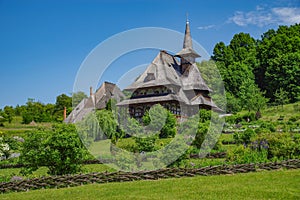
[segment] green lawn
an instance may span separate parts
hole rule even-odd
[[[109,167],[109,166],[102,164],[89,164],[83,166],[81,174],[82,173],[103,172],[112,172],[117,171],[114,169]],[[20,173],[21,168],[9,168],[5,169],[0,169],[0,182],[3,181],[9,181],[12,176],[19,176],[23,177]],[[45,176],[49,176],[47,173],[47,168],[45,167],[40,167],[39,169],[31,174],[26,176],[28,178],[32,178]]]
[[[120,183],[94,184],[77,187],[60,189],[47,189],[18,193],[1,194],[0,198],[4,200],[15,199],[13,200],[38,199],[118,199],[122,200],[135,199],[205,199],[300,199],[300,169],[295,170],[266,171],[253,173],[231,175],[209,176],[206,177],[202,176],[190,178],[168,179],[156,181],[140,181]]]
[[[298,103],[288,104],[284,105],[283,107],[279,106],[275,106],[267,108],[262,111],[262,116],[261,120],[270,121],[279,121],[277,120],[281,117],[279,116],[284,116],[283,122],[284,121],[288,121],[292,116],[296,116],[299,115],[300,103],[300,102],[296,102]]]

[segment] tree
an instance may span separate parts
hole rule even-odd
[[[73,108],[74,108],[85,98],[87,98],[87,96],[84,92],[80,91],[77,92],[72,94],[72,100]]]
[[[228,113],[235,113],[239,111],[240,109],[240,103],[238,98],[237,98],[229,92],[226,92],[226,100],[227,98],[226,111]]]
[[[160,138],[164,138],[173,137],[176,135],[176,129],[177,121],[175,116],[168,110],[159,104],[155,104],[157,105],[152,106],[150,110],[146,112],[144,116],[143,117],[143,124],[146,125],[146,131],[153,132],[159,132],[159,134]]]
[[[71,112],[72,108],[72,98],[66,95],[66,94],[62,94],[56,97],[56,101],[53,116],[54,114],[54,117],[55,121],[59,122],[63,121],[63,116],[64,108],[68,109],[67,110],[67,115]]]
[[[22,114],[23,123],[26,124],[30,123],[31,121],[40,122],[50,122],[51,116],[49,116],[45,117],[45,112],[44,114],[45,109],[45,105],[39,102],[35,102],[30,100],[26,103],[25,110],[22,112],[21,116]],[[45,120],[48,119],[49,121]],[[51,115],[50,112],[49,115]]]
[[[256,85],[253,80],[249,79],[247,79],[243,81],[240,88],[239,97],[241,107],[248,110],[249,112],[252,110],[258,112],[265,106],[268,100],[264,97],[264,93],[260,91],[260,90]]]
[[[272,29],[263,34],[261,41],[259,42],[258,49],[257,59],[260,64],[255,70],[256,81],[262,90],[266,91],[266,96],[272,100],[270,101],[275,101],[274,91],[275,91],[281,88],[288,92],[287,95],[291,102],[295,102],[297,97],[300,93],[300,85],[299,87],[300,78],[300,24],[296,24],[289,27],[287,26],[279,26],[278,30],[274,30]]]
[[[9,123],[11,123],[14,116],[15,116],[15,112],[13,107],[11,106],[5,106],[4,109],[4,113],[6,114],[6,118]]]
[[[117,120],[115,119],[113,114],[111,111],[107,110],[98,110],[100,111],[96,111],[96,115],[99,125],[100,128],[102,132],[103,133],[105,134],[107,138],[111,139],[112,143],[115,144],[117,143],[118,139],[122,138],[124,135],[124,133],[118,126]]]
[[[283,88],[278,89],[280,90],[276,90],[275,95],[274,93],[275,99],[275,103],[276,101],[277,105],[281,105],[283,110],[283,105],[289,102],[288,93],[289,92],[284,91]]]
[[[226,110],[226,100],[224,84],[220,73],[216,64],[214,60],[210,60],[208,61],[202,61],[201,63],[197,63],[197,65],[205,82],[212,91],[211,93],[210,91],[210,95],[212,99],[217,106],[223,110]]]
[[[78,136],[76,129],[74,125],[62,124],[58,124],[53,126],[52,130],[40,130],[30,133],[26,139],[23,145],[20,158],[20,162],[26,165],[26,167],[22,169],[22,173],[25,174],[31,173],[36,170],[40,167],[44,166],[48,168],[48,174],[54,175],[71,174],[78,173],[81,169],[82,163],[87,154]]]
[[[214,48],[213,54],[211,58],[215,61],[218,68],[223,79],[225,88],[227,92],[231,93],[235,97],[237,97],[239,90],[240,84],[246,79],[250,79],[254,80],[254,75],[252,71],[258,64],[256,57],[256,50],[257,42],[248,34],[243,33],[239,33],[234,35],[228,46],[227,46],[222,42],[216,44]]]

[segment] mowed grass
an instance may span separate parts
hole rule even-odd
[[[77,187],[60,189],[47,189],[16,193],[1,194],[0,199],[4,200],[33,199],[121,199],[138,199],[188,199],[186,200],[195,199],[300,199],[300,169],[294,170],[264,171],[253,173],[229,175],[211,176],[203,176],[184,178],[159,180],[155,181],[141,181],[118,183],[96,184],[86,185]]]
[[[47,173],[48,169],[45,167],[40,167],[38,170],[33,172],[32,174],[28,175],[25,177],[20,173],[21,168],[14,168],[0,169],[0,183],[1,181],[1,177],[3,180],[5,176],[8,182],[12,176],[19,176],[24,178],[32,178],[49,176]],[[80,173],[84,173],[103,172],[115,172],[116,170],[104,164],[89,164],[87,165],[83,165],[82,170]]]
[[[261,120],[270,121],[278,121],[281,115],[282,116],[284,117],[283,121],[288,121],[292,116],[296,116],[299,115],[300,111],[300,102],[295,102],[297,103],[283,105],[283,107],[281,106],[273,106],[262,110],[262,116]]]

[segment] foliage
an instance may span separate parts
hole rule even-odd
[[[158,140],[158,135],[156,134],[150,134],[150,136],[146,137],[134,137],[135,143],[136,143],[138,152],[151,152],[157,150],[155,149],[157,138]]]
[[[101,132],[102,132],[105,134],[107,138],[111,139],[112,143],[115,144],[118,140],[118,139],[123,137],[124,136],[124,132],[118,127],[118,124],[111,110],[99,110],[95,113],[98,121]]]
[[[176,134],[176,129],[177,121],[175,116],[169,111],[163,107],[159,104],[155,104],[157,105],[152,106],[150,110],[147,111],[143,117],[143,123],[146,127],[146,131],[150,131],[154,132],[159,131],[159,137],[161,138],[165,138],[174,137]]]
[[[37,169],[42,166],[46,166],[48,169],[48,173],[52,175],[71,174],[75,173],[81,170],[81,165],[83,160],[86,155],[86,151],[83,146],[78,136],[74,125],[58,124],[60,125],[54,125],[51,130],[38,130],[29,134],[24,143],[23,146],[20,159],[21,163],[29,166],[22,169],[22,174],[31,173]]]
[[[205,82],[212,91],[210,93],[210,97],[211,95],[212,99],[217,106],[223,110],[226,110],[226,99],[223,81],[216,64],[213,60],[205,61],[205,60],[197,64],[198,68],[201,73],[201,75]]]
[[[211,110],[201,109],[199,111],[199,121],[200,123],[204,123],[211,120],[212,113]]]
[[[177,121],[175,116],[169,111],[168,110],[167,115],[166,122],[164,126],[162,128],[159,135],[160,138],[168,138],[172,137],[171,138],[175,137],[177,131],[176,129]]]
[[[71,111],[72,107],[72,98],[69,96],[65,94],[62,94],[56,97],[56,101],[55,106],[53,110],[54,120],[58,122],[64,121],[63,120],[63,116],[64,108],[66,108],[68,115]]]
[[[15,112],[13,107],[11,106],[5,106],[3,112],[4,110],[4,114],[6,115],[4,115],[8,122],[11,123],[14,116],[15,116]]]
[[[294,158],[300,158],[300,138],[298,134],[288,133],[265,133],[267,134],[262,134],[258,136],[257,140],[257,143],[260,143],[264,141],[268,144],[267,152],[268,154],[268,159],[281,159],[279,160]]]
[[[233,95],[229,92],[226,92],[226,97],[227,101],[226,108],[227,113],[235,113],[241,110],[240,102],[238,98]]]
[[[257,133],[266,133],[275,132],[276,130],[274,124],[272,122],[268,122],[264,121],[260,123],[260,127],[254,131]]]
[[[242,145],[240,145],[232,149],[227,152],[227,160],[238,164],[255,163],[259,163],[266,162],[268,161],[267,152],[266,150],[256,151],[258,150],[253,150],[249,147],[246,147]]]
[[[241,108],[249,111],[259,111],[266,106],[266,104],[268,100],[264,97],[264,93],[260,91],[260,90],[254,82],[254,80],[250,79],[245,79],[242,83],[238,94],[240,102]]]
[[[297,97],[300,93],[300,89],[299,85],[300,79],[300,24],[296,24],[291,26],[281,26],[276,30],[272,29],[263,34],[262,38],[258,46],[258,59],[261,65],[255,70],[256,78],[257,82],[262,90],[266,90],[266,96],[273,101],[275,100],[274,92],[282,88],[283,90],[288,92],[288,98],[291,102],[295,102]]]
[[[227,46],[222,42],[216,44],[214,48],[213,53],[212,59],[216,62],[217,65],[224,82],[225,89],[229,92],[236,97],[239,92],[240,85],[244,80],[249,79],[254,80],[254,75],[252,70],[257,64],[255,59],[256,53],[256,41],[248,34],[242,33],[238,33],[240,34],[235,34],[229,45]]]
[[[243,144],[247,145],[250,144],[252,138],[253,139],[256,135],[256,134],[254,130],[249,128],[247,129],[243,132],[238,132],[234,133],[233,137],[235,142],[238,144]]]
[[[6,114],[2,111],[1,110],[0,108],[0,127],[3,127],[4,126],[4,122],[8,121],[7,120]]]
[[[38,122],[42,122],[47,121],[42,117],[44,117],[43,112],[44,114],[44,104],[43,104],[39,102],[28,101],[26,104],[26,110],[21,114],[23,119],[23,123],[28,124],[32,121]]]
[[[281,87],[286,93],[286,100],[293,102],[297,102],[300,92],[300,88],[299,84],[300,80],[300,24],[296,24],[291,26],[281,26],[276,30],[271,29],[262,35],[261,40],[254,40],[249,34],[241,33],[235,34],[229,45],[226,45],[222,42],[217,43],[214,48],[212,58],[216,63],[224,82],[225,89],[233,96],[238,98],[242,97],[242,102],[248,102],[247,97],[239,95],[240,89],[247,90],[251,90],[245,93],[251,97],[251,91],[257,87],[256,83],[262,92],[257,94],[261,97],[264,96],[274,102],[276,99],[275,91],[280,91]],[[243,103],[242,105],[251,110],[254,104],[250,102],[256,98],[249,99],[249,105]],[[248,87],[241,87],[249,81],[251,82],[255,80],[255,85]],[[265,99],[259,98],[259,104],[265,105]],[[232,105],[229,105],[229,110],[231,110]]]
[[[279,90],[276,90],[275,95],[274,93],[275,103],[276,101],[277,105],[281,105],[283,110],[283,105],[289,102],[288,93],[288,92],[283,90],[283,88],[279,88]]]
[[[204,123],[199,123],[197,131],[195,138],[194,142],[193,140],[193,145],[194,145],[199,149],[200,149],[203,142],[205,138],[205,137],[207,134],[209,127],[209,121],[208,121]]]
[[[87,96],[84,92],[80,91],[79,91],[75,93],[72,93],[72,105],[74,109],[84,98],[87,98]],[[67,106],[66,104],[65,106]]]

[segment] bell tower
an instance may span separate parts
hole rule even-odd
[[[181,72],[184,73],[189,66],[195,63],[195,59],[200,56],[197,52],[193,50],[192,41],[190,30],[190,26],[188,18],[186,21],[185,36],[184,35],[183,49],[179,52],[176,54],[181,60]]]

